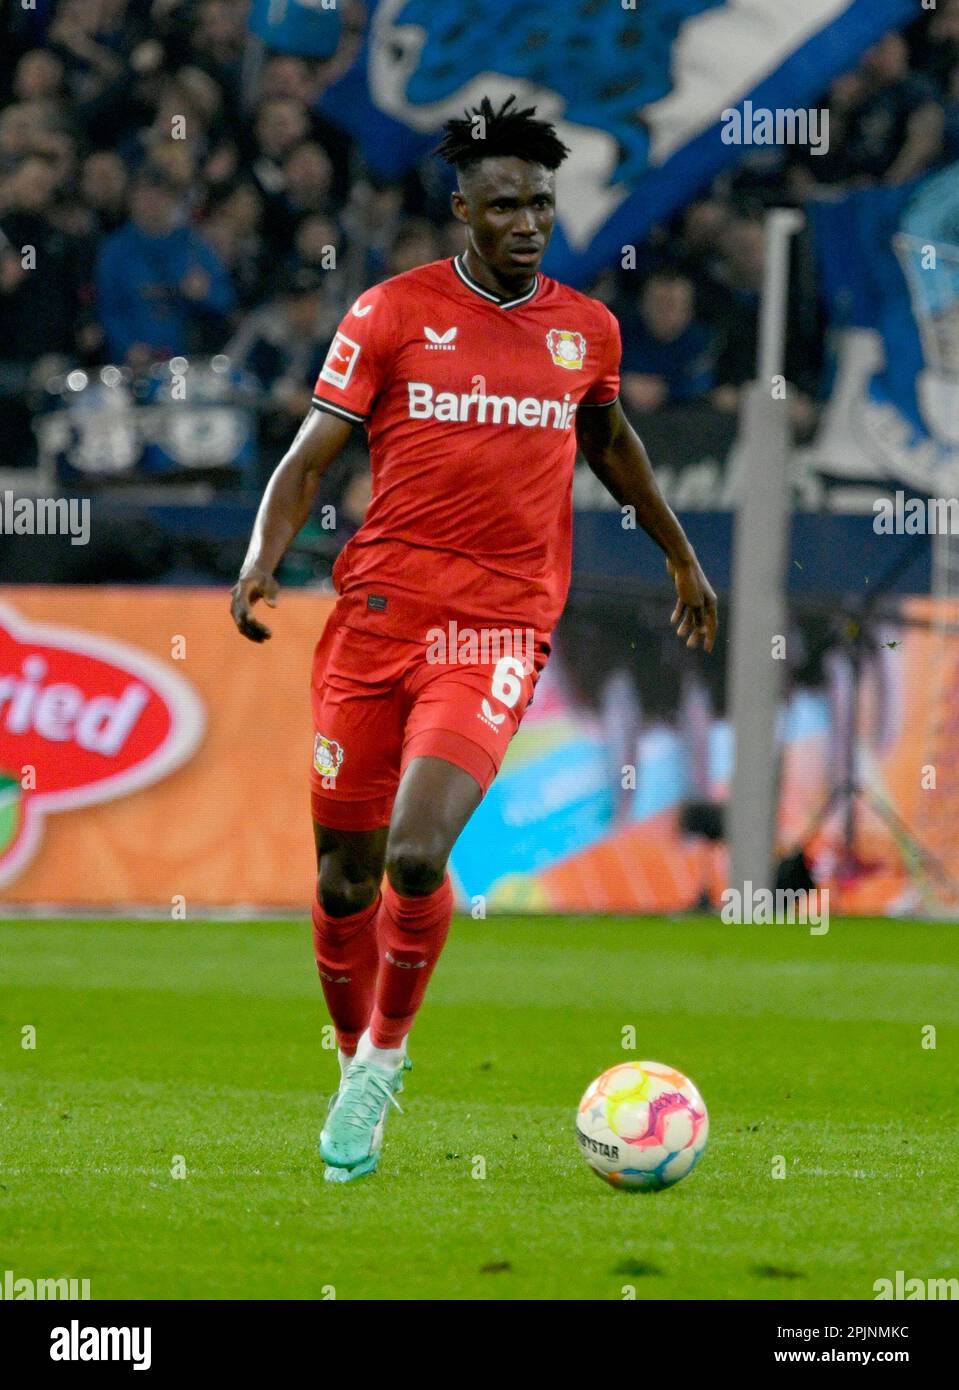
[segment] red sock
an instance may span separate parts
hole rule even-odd
[[[387,881],[384,887],[377,925],[380,959],[370,1029],[372,1045],[383,1048],[398,1048],[410,1029],[424,996],[429,979],[447,938],[452,914],[453,896],[448,875],[436,891],[425,897],[401,897]]]
[[[374,902],[360,912],[343,917],[329,917],[315,896],[312,909],[314,952],[328,1009],[335,1027],[338,1045],[343,1052],[353,1056],[359,1038],[368,1026],[373,1003],[378,963],[376,923],[382,897],[378,894]]]

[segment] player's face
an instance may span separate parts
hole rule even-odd
[[[555,175],[542,166],[514,157],[488,158],[467,173],[462,192],[453,193],[452,204],[454,215],[467,225],[470,247],[497,277],[505,283],[527,281],[538,269],[553,229],[555,218]]]

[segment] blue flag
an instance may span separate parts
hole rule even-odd
[[[878,366],[851,405],[850,425],[857,435],[856,442],[875,462],[877,476],[890,477],[930,493],[953,492],[959,472],[959,163],[899,186],[866,188],[835,199],[811,202],[806,209],[812,231],[819,286],[832,329],[867,329],[876,335],[880,349]]]
[[[342,30],[342,21],[338,7],[323,0],[252,0],[248,23],[250,32],[262,39],[270,51],[312,59],[328,59],[336,52]]]
[[[729,139],[733,112],[759,143],[763,113],[799,112],[820,98],[835,77],[855,67],[863,52],[885,33],[916,18],[915,0],[631,0],[567,0],[458,0],[379,0],[371,9],[369,34],[355,66],[323,96],[322,110],[357,136],[369,162],[382,176],[398,177],[434,147],[443,121],[487,95],[497,104],[512,92],[552,122],[573,152],[558,174],[558,221],[544,269],[566,282],[583,285],[709,184],[718,172],[741,157],[744,146]]]

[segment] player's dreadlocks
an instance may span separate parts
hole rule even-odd
[[[466,112],[463,118],[453,118],[444,123],[445,137],[434,152],[459,171],[470,169],[487,157],[512,156],[556,170],[570,152],[557,136],[553,124],[534,119],[536,107],[521,110],[515,107],[516,97],[513,93],[496,112],[488,97],[484,97],[478,107]]]

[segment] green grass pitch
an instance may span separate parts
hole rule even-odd
[[[336,1061],[320,1044],[325,1015],[305,924],[3,923],[0,937],[0,1275],[90,1278],[92,1298],[311,1298],[366,1299],[621,1299],[631,1286],[637,1299],[870,1299],[878,1278],[955,1275],[954,1213],[959,1206],[956,1037],[959,1020],[959,928],[949,925],[834,920],[828,935],[814,938],[801,926],[736,927],[700,920],[498,918],[485,922],[457,919],[413,1036],[404,1115],[390,1115],[380,1174],[350,1186],[324,1184],[315,1144]],[[575,1103],[594,1074],[630,1056],[666,1061],[693,1076],[711,1111],[710,1147],[690,1178],[663,1194],[627,1194],[610,1189],[587,1170],[572,1136]],[[636,1052],[623,1051],[623,1028],[636,1027]],[[26,1026],[36,1028],[36,1048],[22,1047]],[[936,1048],[922,1046],[926,1026],[936,1028]],[[772,1177],[776,1155],[785,1159],[785,1178]],[[186,1176],[171,1176],[180,1155]]]

